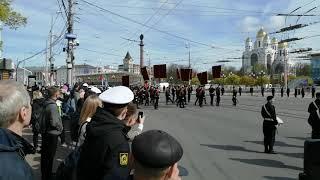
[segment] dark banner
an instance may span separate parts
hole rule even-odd
[[[176,75],[178,80],[182,79],[181,78],[179,69],[176,69]]]
[[[197,76],[199,80],[201,85],[204,85],[208,83],[208,79],[207,72],[201,72],[203,73],[198,73]]]
[[[122,76],[122,86],[124,86],[129,87],[129,83],[130,85],[129,80],[129,76],[128,75],[126,76]]]
[[[188,81],[192,79],[192,69],[180,69],[181,75],[181,80],[184,81]]]
[[[148,68],[144,67],[142,68],[141,69],[141,73],[143,77],[144,81],[145,81],[149,80],[149,76],[147,70],[147,69]]]
[[[213,66],[212,69],[212,74],[214,79],[217,78],[221,78],[221,65],[219,66]]]
[[[161,64],[163,65],[154,65],[154,78],[165,78],[167,77],[166,68],[166,64]]]

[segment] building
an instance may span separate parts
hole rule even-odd
[[[254,68],[256,64],[259,64],[265,66],[267,70],[266,74],[283,74],[285,65],[284,67],[285,59],[289,63],[288,51],[289,53],[288,43],[284,42],[285,43],[279,43],[277,39],[275,38],[270,39],[269,35],[265,32],[263,28],[261,28],[256,35],[256,39],[254,43],[249,36],[246,40],[245,45],[245,50],[242,57],[242,68],[245,73],[249,73],[254,72]]]
[[[315,84],[320,84],[320,53],[313,53],[315,54],[310,54],[311,60],[311,68],[312,78]]]
[[[87,75],[94,74],[98,72],[98,68],[87,64],[84,64],[80,65],[75,65],[73,71],[74,69],[74,77],[76,77],[80,75]],[[67,82],[67,67],[65,66],[60,66],[62,67],[58,67],[56,71],[56,80],[55,78],[56,83],[61,85]],[[78,81],[77,78],[76,81]]]
[[[133,63],[133,60],[129,52],[128,51],[124,59],[123,60],[123,64],[118,66],[118,71],[121,72],[126,72],[136,74],[140,74],[140,65],[136,64]]]
[[[2,58],[1,60],[0,58],[0,80],[8,80],[13,78],[14,66],[14,65],[11,59]]]

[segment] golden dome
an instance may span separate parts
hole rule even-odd
[[[275,37],[273,38],[272,39],[271,43],[273,44],[277,44],[278,42],[278,41]]]
[[[263,41],[266,42],[270,42],[270,39],[268,35],[265,35]]]
[[[278,47],[280,49],[288,48],[288,43],[286,42],[282,42],[284,43],[280,43]]]
[[[249,36],[246,40],[246,42],[251,42],[251,40]]]
[[[262,27],[258,32],[256,37],[259,38],[265,37],[267,34]]]

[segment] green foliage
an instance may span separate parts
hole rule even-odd
[[[296,69],[296,75],[299,76],[311,76],[311,65],[309,64],[297,64]]]
[[[228,85],[239,85],[240,84],[240,80],[241,78],[237,75],[233,74],[228,76],[225,78],[225,84]]]
[[[214,79],[214,80],[210,82],[213,84],[219,84],[224,85],[224,79],[222,78],[216,78],[218,79]]]
[[[261,78],[261,76],[257,78],[256,81],[255,85],[259,85],[260,86],[266,84],[270,84],[270,78],[266,76],[262,76]]]
[[[200,82],[197,77],[193,77],[191,81],[191,84],[194,85],[200,85]]]
[[[22,26],[25,26],[27,23],[27,18],[22,16],[19,12],[14,11],[11,6],[12,0],[0,0],[0,21],[4,23],[4,25],[10,27],[8,28],[16,30],[18,27]]]
[[[267,70],[265,66],[260,64],[257,64],[252,67],[252,71],[256,74],[258,74],[262,71],[265,71],[263,72],[267,73]]]
[[[242,76],[240,79],[240,84],[242,85],[251,86],[255,85],[255,81],[256,81],[253,77],[245,75],[246,76]]]

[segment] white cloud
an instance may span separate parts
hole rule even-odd
[[[241,29],[241,31],[250,32],[256,32],[260,25],[261,25],[261,20],[260,22],[259,18],[251,16],[247,16],[241,20],[239,25]]]

